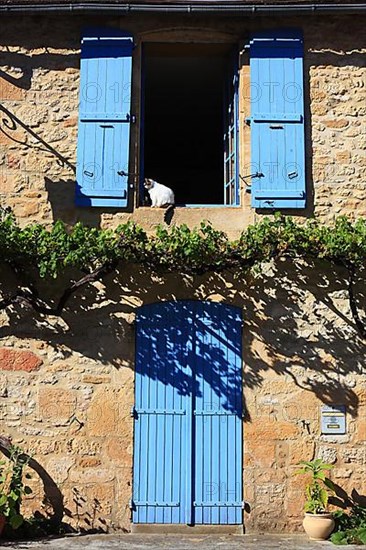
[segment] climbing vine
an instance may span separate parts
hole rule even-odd
[[[353,223],[343,216],[338,217],[331,226],[322,225],[315,219],[300,224],[290,217],[277,215],[272,218],[264,218],[258,223],[247,228],[237,240],[230,241],[225,233],[214,228],[208,222],[202,222],[199,228],[189,229],[186,225],[157,228],[155,235],[150,236],[139,226],[131,222],[118,226],[114,231],[90,228],[78,222],[70,230],[60,220],[49,229],[39,224],[30,224],[21,228],[9,208],[0,211],[0,260],[12,269],[18,281],[18,288],[12,295],[3,295],[0,301],[0,309],[28,305],[38,312],[47,315],[61,315],[70,297],[87,285],[102,279],[119,267],[129,264],[138,264],[155,272],[175,272],[192,275],[233,269],[242,271],[258,268],[265,262],[282,257],[297,259],[322,259],[334,265],[344,266],[348,274],[348,294],[351,310],[355,324],[362,337],[366,338],[366,324],[358,309],[354,289],[358,271],[366,266],[366,219],[362,218]],[[39,295],[36,282],[40,279],[58,279],[71,269],[80,273],[62,292],[56,303],[51,305]]]

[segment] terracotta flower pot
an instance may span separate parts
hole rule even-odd
[[[318,514],[306,513],[303,522],[303,526],[307,534],[311,540],[326,540],[332,532],[335,526],[335,522],[332,516],[332,514],[328,513]]]
[[[5,526],[6,520],[5,515],[4,517],[1,513],[0,516],[0,537],[2,533]]]

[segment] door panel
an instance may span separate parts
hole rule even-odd
[[[241,384],[241,318],[239,310],[220,304],[201,304],[196,313],[194,339],[196,345],[195,362],[195,372],[197,384],[194,407],[196,433],[195,438],[195,510],[196,523],[220,524],[225,523],[241,523],[242,509],[242,492],[241,429],[242,407]]]
[[[138,523],[185,523],[186,511],[186,491],[182,458],[186,456],[186,433],[187,403],[191,396],[188,389],[191,379],[185,368],[188,348],[188,324],[180,326],[176,323],[174,304],[166,303],[157,308],[144,307],[137,319],[137,344],[135,392],[136,396],[135,419],[134,495],[134,521]]]
[[[137,318],[137,344],[136,363],[133,522],[140,523],[234,524],[242,522],[242,425],[241,368],[241,318],[239,309],[219,304],[183,301],[174,303],[167,302],[142,307]]]

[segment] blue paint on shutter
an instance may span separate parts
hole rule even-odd
[[[256,208],[305,208],[306,199],[305,156],[303,63],[303,41],[301,32],[296,30],[275,30],[255,34],[250,41],[251,114],[250,118],[251,132],[251,172],[260,174],[260,177],[252,178],[252,206]]]
[[[135,399],[134,462],[133,517],[134,523],[167,523],[198,524],[203,523],[238,524],[242,523],[242,404],[241,381],[241,317],[238,308],[218,304],[189,301],[167,302],[141,307],[137,317]]]
[[[119,175],[121,171],[129,173],[129,158],[132,58],[133,41],[131,36],[122,31],[104,28],[102,31],[89,30],[84,33],[82,40],[81,54],[79,116],[77,160],[77,168],[76,205],[81,206],[114,207],[126,208],[128,204],[128,177]]]

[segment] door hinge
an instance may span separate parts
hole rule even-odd
[[[135,407],[136,406],[132,406],[130,412],[130,417],[133,418],[137,418],[137,413]]]
[[[239,43],[239,55],[243,54],[244,53],[249,51],[250,49],[250,43],[246,41],[242,40]]]
[[[134,509],[134,503],[132,497],[129,501],[129,509],[132,510]]]

